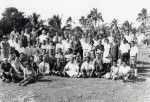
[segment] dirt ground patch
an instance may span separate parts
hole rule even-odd
[[[74,78],[64,78],[52,76],[48,76],[36,83],[28,85],[29,86],[24,87],[20,87],[16,84],[12,84],[12,83],[8,84],[0,82],[0,102],[150,102],[150,73],[150,58],[147,56],[150,55],[150,51],[147,47],[145,48],[141,48],[140,51],[138,59],[138,74],[139,78],[134,82],[123,83],[121,80],[114,81],[110,80],[95,78],[91,78],[87,79],[79,78],[78,79]]]

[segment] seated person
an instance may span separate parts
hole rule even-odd
[[[119,69],[118,75],[118,79],[119,78],[123,79],[123,82],[129,81],[128,80],[131,74],[131,70],[130,66],[127,66],[126,62],[122,62],[122,64]]]
[[[102,64],[102,57],[100,53],[96,53],[96,57],[93,61],[94,66],[95,70],[95,75],[100,78],[101,76],[102,74],[103,76],[104,72]]]
[[[11,77],[12,71],[12,66],[11,65],[8,61],[8,59],[4,59],[4,61],[1,65],[2,73],[3,80],[1,81],[6,82],[11,82],[12,80],[12,75]]]
[[[111,70],[110,75],[111,79],[115,80],[117,77],[119,69],[116,62],[114,60],[113,65],[111,68]]]
[[[83,63],[81,67],[81,71],[82,77],[93,77],[94,73],[94,65],[91,61],[90,56],[86,56],[86,61],[84,62]]]
[[[57,58],[56,62],[55,62],[53,67],[52,70],[52,74],[62,76],[63,69],[64,67],[62,62],[60,58]]]
[[[50,72],[50,67],[49,63],[44,62],[46,61],[46,58],[44,56],[42,59],[42,62],[38,65],[39,69],[39,74],[43,74],[41,75],[45,76],[45,74],[49,74]]]
[[[19,59],[20,63],[24,66],[24,62],[28,61],[28,56],[26,54],[22,53],[20,53],[20,55]]]
[[[37,64],[36,63],[35,61],[34,63],[34,56],[30,56],[29,59],[30,68],[31,66],[32,68],[35,72],[36,75],[38,75],[38,70],[39,72]]]
[[[15,60],[12,64],[12,68],[13,67],[12,71],[13,75],[12,73],[13,77],[13,81],[15,82],[18,82],[22,80],[23,78],[24,73],[23,72],[24,68],[19,60],[19,58],[17,56]]]
[[[78,63],[77,65],[74,61],[74,59],[73,55],[70,59],[70,60],[66,65],[64,69],[65,76],[72,77],[78,77],[79,73],[79,68]]]
[[[18,84],[21,86],[25,86],[30,83],[33,82],[36,78],[35,79],[36,74],[35,70],[34,70],[32,66],[31,68],[31,65],[27,62],[25,63],[24,74],[24,79]]]

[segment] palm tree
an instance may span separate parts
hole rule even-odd
[[[89,21],[90,22],[94,22],[94,26],[96,29],[97,23],[99,23],[99,21],[105,22],[104,21],[102,17],[102,14],[99,12],[98,12],[97,8],[93,8],[93,10],[91,10],[89,15],[87,17]]]
[[[52,18],[48,19],[48,23],[51,29],[55,30],[55,31],[60,33],[61,31],[62,33],[61,29],[62,31],[61,27],[62,21],[61,23],[62,17],[61,19],[59,15],[54,15]]]
[[[120,34],[120,32],[118,24],[118,20],[115,19],[111,22],[110,27],[113,31],[116,31],[116,33]]]
[[[79,24],[80,22],[81,26],[84,30],[85,31],[87,27],[87,19],[83,16],[79,19]]]
[[[40,16],[39,14],[33,13],[33,14],[29,16],[29,19],[31,23],[34,27],[38,24]]]
[[[147,9],[143,8],[139,14],[138,15],[138,16],[136,20],[141,23],[141,27],[140,25],[141,30],[143,30],[143,32],[147,32],[145,31],[148,30],[149,26],[148,26],[150,18],[150,16],[148,14]]]

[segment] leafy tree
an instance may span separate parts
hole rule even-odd
[[[59,15],[52,15],[54,16],[50,18],[48,22],[49,26],[51,30],[52,31],[56,33],[57,31],[59,34],[62,33],[62,27],[61,29],[62,21],[62,17],[61,19]]]
[[[87,17],[89,22],[93,24],[96,29],[97,25],[98,23],[98,26],[100,21],[104,22],[103,17],[102,19],[102,14],[99,12],[98,12],[97,8],[92,8],[94,9],[90,11],[90,15],[89,13]]]
[[[142,31],[140,32],[145,32],[143,33],[147,32],[147,31],[149,28],[149,24],[150,16],[148,14],[147,9],[143,8],[139,14],[138,15],[137,19],[136,20],[140,23],[142,24],[139,26],[139,29]]]
[[[0,28],[3,32],[3,34],[8,34],[12,31],[14,27],[18,29],[17,30],[20,32],[23,28],[24,29],[26,24],[29,22],[29,19],[25,18],[23,14],[25,13],[23,12],[17,11],[19,10],[13,7],[8,7],[10,8],[6,8],[6,9],[2,14],[2,19],[0,21]]]

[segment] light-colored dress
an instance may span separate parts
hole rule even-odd
[[[1,44],[1,56],[2,60],[9,57],[9,52],[10,46],[8,42],[6,42],[2,41]]]

